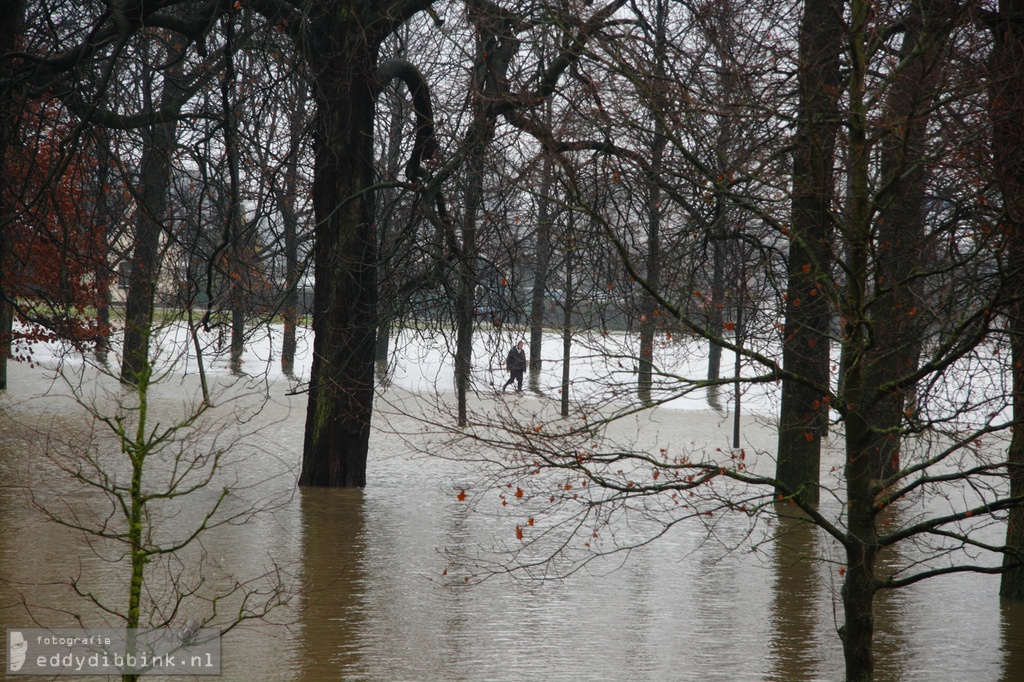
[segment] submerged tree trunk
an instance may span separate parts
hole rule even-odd
[[[849,42],[848,113],[850,206],[845,226],[847,255],[844,264],[846,279],[841,306],[843,375],[839,395],[844,415],[846,503],[847,532],[843,540],[847,561],[842,590],[845,621],[841,631],[846,669],[846,682],[870,682],[873,678],[873,601],[878,588],[875,576],[875,562],[879,549],[876,525],[876,498],[881,489],[874,474],[870,399],[876,394],[868,379],[867,355],[873,347],[868,321],[871,300],[869,267],[872,253],[871,150],[868,122],[869,105],[865,87],[868,72],[867,41],[871,11],[869,0],[851,0]]]
[[[801,378],[783,378],[776,475],[783,487],[780,492],[794,492],[813,505],[818,501],[821,440],[827,426],[825,395],[829,382],[829,330],[833,315],[830,286],[831,264],[831,204],[833,192],[833,160],[838,124],[837,102],[840,91],[839,56],[845,34],[842,3],[838,0],[806,0],[799,38],[799,83],[800,97],[793,163],[792,218],[788,262],[788,280],[783,341],[783,368]]]
[[[313,202],[316,221],[314,255],[315,279],[313,319],[314,342],[300,486],[363,487],[366,482],[366,468],[374,390],[373,381],[377,291],[373,193],[365,191],[373,184],[373,82],[379,42],[366,28],[378,17],[362,17],[355,10],[344,11],[334,2],[315,3],[309,22],[307,44],[316,51],[305,55],[312,74],[317,116],[315,120]]]
[[[989,105],[993,131],[992,150],[997,183],[1003,198],[1002,232],[1006,235],[1009,252],[1008,284],[1010,288],[1011,304],[1008,314],[1011,345],[1013,418],[1018,424],[1024,420],[1024,156],[1024,0],[999,0],[999,17],[994,29],[995,43],[990,65]],[[1024,602],[1024,508],[1016,507],[1009,511],[1006,542],[1011,551],[1004,556],[1004,572],[1001,578],[1000,595],[1008,599]],[[1018,426],[1013,430],[1007,458],[1009,471],[1011,497],[1024,497],[1024,427]]]

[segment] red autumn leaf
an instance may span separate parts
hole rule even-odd
[[[465,501],[467,496],[465,489],[461,490],[457,496],[458,501]]]
[[[516,531],[515,529],[517,541],[518,540],[522,540],[523,538],[523,531],[521,527],[522,526],[516,525]]]
[[[515,494],[516,499],[517,498],[522,498],[524,494],[523,490],[517,486]]]

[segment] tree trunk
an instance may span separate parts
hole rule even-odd
[[[475,298],[477,282],[477,217],[481,206],[483,190],[483,155],[489,138],[485,136],[477,102],[477,116],[471,128],[465,181],[461,252],[458,277],[458,291],[456,301],[456,338],[455,375],[458,409],[458,426],[466,426],[468,422],[468,394],[471,382],[472,358],[472,344]]]
[[[869,307],[869,265],[873,247],[870,192],[871,144],[868,133],[868,99],[864,91],[868,70],[867,49],[868,24],[871,11],[869,0],[853,0],[851,4],[849,35],[848,125],[850,164],[850,205],[845,233],[847,238],[846,281],[841,310],[843,376],[838,398],[844,410],[847,501],[847,532],[843,543],[846,550],[847,562],[843,585],[844,624],[841,632],[846,668],[846,682],[870,682],[873,678],[873,602],[876,591],[875,562],[879,547],[875,525],[876,497],[880,489],[874,476],[874,460],[871,449],[873,434],[870,422],[871,408],[868,402],[874,392],[867,380],[866,354],[872,346],[867,318]]]
[[[365,28],[372,21],[333,2],[320,2],[312,11],[307,43],[315,53],[305,55],[313,73],[314,99],[317,107],[313,193],[315,220],[313,329],[315,334],[300,486],[363,487],[366,482],[366,468],[374,392],[373,379],[377,295],[374,193],[364,191],[373,184],[373,82],[379,42]]]
[[[1013,418],[1019,424],[1024,418],[1024,290],[1021,283],[1024,276],[1024,0],[999,0],[999,17],[994,30],[995,42],[990,64],[989,102],[993,133],[992,150],[997,183],[1003,198],[1002,229],[1007,238],[1010,270],[1008,277],[1012,302],[1008,315],[1010,330],[1012,372]],[[1024,508],[1016,507],[1009,512],[1006,543],[1011,551],[1004,556],[1005,573],[1001,577],[1000,596],[1024,602]],[[1024,497],[1024,428],[1018,425],[1013,431],[1008,453],[1011,497]]]
[[[873,393],[871,399],[872,453],[874,477],[881,479],[898,472],[900,459],[900,429],[904,421],[908,398],[913,395],[914,386],[885,388],[889,384],[912,373],[918,366],[923,328],[926,322],[923,305],[919,311],[923,285],[913,277],[924,266],[925,210],[927,179],[924,164],[926,128],[943,67],[941,52],[948,36],[951,5],[941,0],[924,0],[911,5],[900,55],[901,68],[893,77],[886,104],[887,129],[880,139],[882,187],[877,200],[880,207],[875,233],[874,298],[870,306],[874,336],[872,347],[865,356],[867,384]]]
[[[783,378],[776,475],[784,492],[795,492],[808,503],[817,504],[821,440],[827,426],[827,411],[824,399],[829,381],[829,328],[833,315],[829,285],[832,259],[830,214],[833,191],[833,159],[838,125],[837,102],[840,91],[839,56],[845,34],[842,3],[837,0],[806,0],[799,38],[799,85],[800,97],[793,166],[792,217],[788,263],[788,281],[783,342],[783,367],[801,378]]]
[[[5,300],[0,299],[0,390],[5,390],[8,386],[8,362],[13,334],[13,307]],[[0,253],[3,253],[3,246],[0,246]]]
[[[467,152],[462,235],[462,245],[457,304],[457,333],[455,369],[458,400],[458,422],[461,427],[467,424],[466,396],[470,385],[473,322],[478,256],[476,223],[483,196],[484,155],[495,134],[496,114],[491,104],[500,102],[506,88],[505,79],[509,64],[517,48],[517,43],[511,35],[506,20],[486,6],[471,5],[470,15],[476,29],[476,47],[475,68],[471,90],[473,119],[465,141]]]
[[[473,321],[475,300],[477,255],[476,236],[476,222],[482,191],[482,160],[477,157],[468,159],[469,167],[464,202],[461,257],[459,265],[458,290],[456,301],[456,336],[455,377],[458,408],[458,426],[466,426],[468,422],[468,395],[471,381]]]
[[[646,181],[648,226],[647,233],[646,276],[648,286],[654,291],[660,291],[661,253],[661,209],[662,197],[660,185],[663,160],[667,144],[661,114],[668,110],[665,106],[664,98],[654,94],[652,104],[660,110],[653,112],[654,123],[651,144],[651,162],[650,173]],[[651,403],[654,368],[654,337],[656,329],[656,305],[652,295],[644,291],[641,310],[638,367],[638,397],[642,402]],[[667,50],[666,27],[668,9],[665,0],[659,0],[656,6],[654,57],[654,75],[660,79],[665,77],[664,64]]]
[[[9,253],[9,238],[8,231],[12,217],[9,199],[6,174],[0,171],[0,390],[7,389],[7,365],[10,354],[13,329],[13,309],[10,303],[12,292],[8,292]],[[16,48],[24,17],[25,5],[24,0],[0,0],[0,54],[9,54]],[[0,170],[6,166],[7,151],[13,143],[18,131],[18,105],[10,99],[14,88],[2,88],[0,92]],[[12,60],[1,60],[0,65],[0,82],[6,82],[14,64]]]
[[[846,669],[845,682],[871,682],[873,675],[873,604],[877,586],[875,578],[875,564],[878,548],[875,526],[875,494],[877,490],[873,485],[873,457],[869,446],[872,434],[866,416],[858,412],[850,412],[845,420],[847,463],[845,469],[848,500],[848,532],[844,541],[847,563],[842,589],[844,624],[840,630]],[[846,380],[844,398],[853,403],[864,396],[865,388],[859,365]]]
[[[538,200],[538,216],[531,301],[530,328],[530,355],[529,364],[531,376],[531,387],[538,381],[542,362],[542,345],[545,314],[547,282],[551,251],[551,239],[550,194],[553,170],[550,155],[545,153],[543,158]],[[546,110],[550,124],[550,106]]]
[[[570,212],[568,229],[565,239],[566,248],[564,257],[565,269],[562,326],[562,369],[560,399],[560,413],[562,417],[568,417],[570,405],[572,329],[573,319],[574,291],[575,231],[574,227],[575,219],[574,214]]]
[[[281,361],[283,373],[291,377],[294,373],[294,363],[297,344],[298,309],[299,305],[298,288],[301,274],[298,253],[298,216],[296,208],[298,193],[298,161],[303,123],[306,119],[306,86],[303,80],[297,78],[295,83],[296,93],[295,108],[289,120],[289,151],[285,166],[284,186],[278,200],[283,225],[284,251],[286,272],[284,297],[282,303],[282,316],[284,324]]]
[[[225,223],[226,243],[229,249],[230,301],[232,323],[230,362],[233,372],[240,374],[244,347],[245,325],[251,288],[250,275],[250,251],[247,247],[248,236],[242,211],[240,191],[239,153],[237,139],[237,122],[235,114],[235,86],[236,80],[234,64],[234,19],[232,11],[223,16],[223,27],[225,39],[225,65],[221,86],[224,146],[229,173],[228,203]]]
[[[378,375],[386,375],[390,346],[391,330],[395,307],[402,304],[397,299],[397,292],[383,290],[387,283],[396,277],[394,268],[400,264],[394,262],[394,256],[388,255],[381,258],[382,263],[390,263],[392,267],[381,267],[378,276],[378,285],[384,298],[378,328],[375,355],[375,359],[378,364]],[[384,161],[385,179],[390,182],[398,181],[402,140],[403,108],[399,103],[392,103],[386,155]],[[378,206],[379,215],[378,222],[380,227],[379,248],[384,249],[389,248],[389,238],[395,227],[395,203],[398,198],[398,192],[392,188],[381,192],[383,206]]]
[[[125,306],[125,326],[120,380],[124,383],[134,384],[148,364],[149,340],[152,328],[154,304],[160,272],[160,238],[167,206],[173,155],[176,144],[177,121],[173,119],[154,124],[144,135],[144,147],[140,173],[140,187],[136,195],[137,210],[134,245],[130,263],[129,288]],[[180,90],[175,80],[182,65],[176,54],[185,48],[180,44],[173,44],[168,47],[177,53],[166,61],[174,65],[166,73],[160,100],[163,105],[177,98]]]

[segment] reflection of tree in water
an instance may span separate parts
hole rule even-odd
[[[775,582],[772,604],[772,638],[770,644],[772,669],[767,679],[778,682],[813,679],[821,661],[816,657],[820,649],[814,635],[824,623],[819,623],[815,605],[822,592],[818,565],[821,548],[817,528],[792,505],[778,504],[776,517],[778,528],[774,543]]]
[[[365,550],[363,535],[364,528],[363,491],[359,489],[302,488],[300,501],[303,527],[302,555],[304,584],[299,608],[302,630],[300,637],[303,647],[299,655],[299,673],[296,680],[314,682],[345,677],[345,673],[362,669],[358,646],[358,635],[363,624],[361,596],[362,591],[359,561]]]
[[[1001,647],[1004,657],[1000,682],[1012,682],[1018,679],[1019,673],[1013,672],[1024,670],[1024,603],[1008,600],[1001,600],[1001,614],[1000,612]]]

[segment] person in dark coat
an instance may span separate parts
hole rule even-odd
[[[502,386],[502,391],[515,381],[517,384],[517,391],[522,391],[523,378],[527,363],[522,340],[517,345],[517,346],[510,350],[506,360],[507,369],[510,374],[508,381]]]

